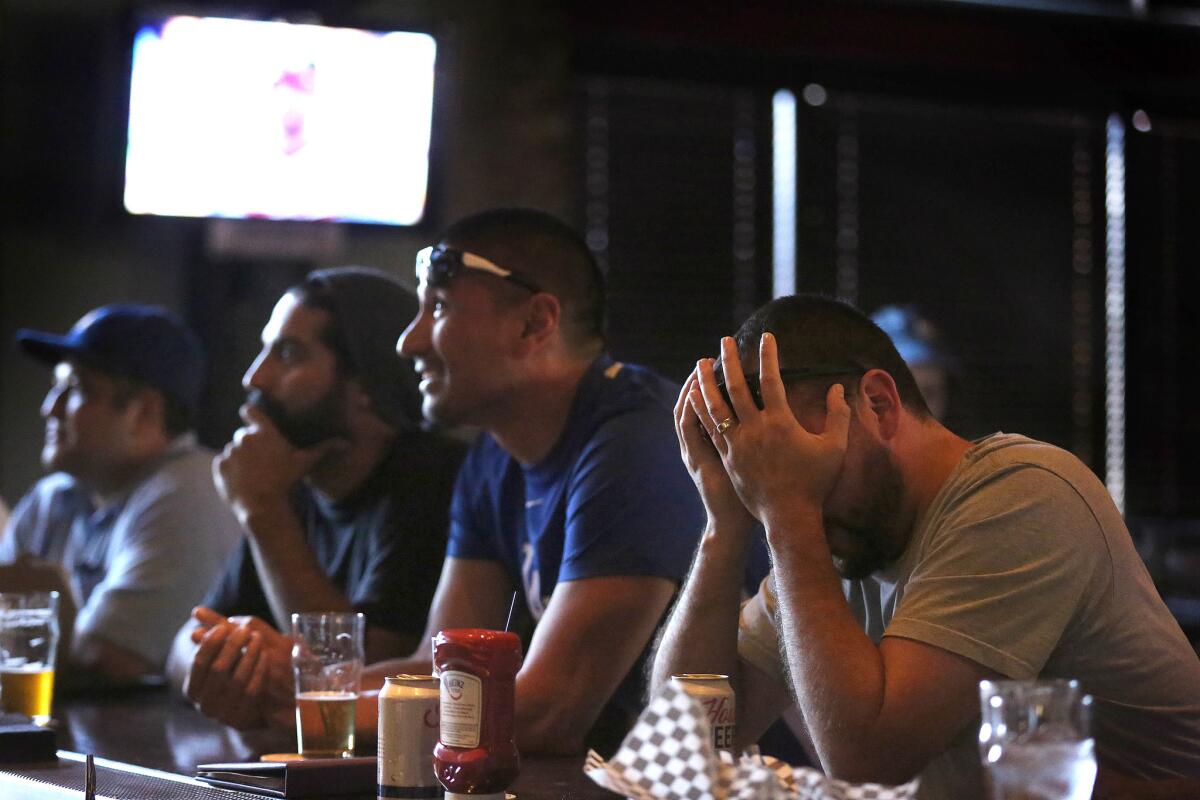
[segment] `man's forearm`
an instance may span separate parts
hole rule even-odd
[[[673,675],[683,672],[708,672],[735,675],[737,664],[737,636],[742,580],[745,568],[747,544],[744,540],[730,536],[722,536],[710,526],[703,535],[686,583],[662,633],[654,659],[651,677],[651,691],[655,691]]]
[[[826,541],[819,509],[767,527],[768,542],[771,548],[783,646],[794,693],[816,749],[826,770],[841,777],[858,777],[861,753],[874,751],[878,717],[884,701],[884,664],[878,648],[866,635],[845,601],[840,576],[834,567]]]
[[[675,582],[663,577],[616,575],[561,582],[556,586],[516,679],[516,735],[521,752],[549,754],[583,753],[585,737],[654,634],[677,589]]]
[[[290,631],[290,614],[299,611],[352,611],[350,602],[325,574],[307,542],[302,524],[288,503],[282,502],[256,510],[246,516],[245,524],[250,534],[251,552],[271,610],[281,631]]]
[[[584,752],[586,735],[600,713],[598,709],[593,708],[585,688],[573,682],[556,681],[554,686],[538,685],[518,674],[516,687],[515,730],[517,743],[522,753],[542,755],[576,755]]]
[[[133,683],[144,676],[153,672],[154,668],[146,659],[129,649],[98,636],[76,635],[71,652],[71,668],[76,678],[86,674],[94,681],[97,677],[102,682],[114,685],[121,685]]]
[[[386,677],[402,674],[427,675],[432,672],[432,663],[431,656],[427,653],[415,653],[407,657],[387,660],[367,665],[363,672],[361,683],[363,689],[378,689],[382,687]]]

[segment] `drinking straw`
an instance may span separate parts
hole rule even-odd
[[[514,590],[511,601],[508,615],[504,629],[504,632],[508,632],[510,627],[515,607],[515,603],[517,596],[517,592]]]

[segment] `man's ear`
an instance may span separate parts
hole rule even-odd
[[[379,415],[373,396],[364,387],[359,377],[355,376],[345,380],[342,392],[345,417],[348,428],[343,437],[348,440],[362,432],[372,435],[385,429],[394,430],[393,426]]]
[[[166,422],[166,402],[163,393],[159,390],[148,387],[141,387],[136,390],[129,399],[122,413],[135,429],[144,430],[161,431],[165,436]]]
[[[522,342],[532,347],[542,345],[558,331],[561,323],[562,307],[557,297],[543,292],[535,295],[527,301],[527,307],[522,334]]]
[[[880,436],[885,439],[891,438],[897,431],[902,408],[896,384],[890,374],[880,369],[871,369],[863,375],[859,382],[861,394],[866,403],[867,408],[874,418],[878,427]]]
[[[373,400],[371,396],[362,385],[358,377],[350,377],[345,382],[344,388],[346,407],[356,412],[374,413]]]

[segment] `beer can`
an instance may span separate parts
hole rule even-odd
[[[378,800],[401,798],[442,798],[443,790],[433,772],[433,751],[438,739],[439,727],[439,679],[431,675],[398,675],[388,677],[379,695],[377,791]]]
[[[705,711],[706,717],[712,731],[713,743],[717,749],[731,751],[735,748],[735,697],[727,675],[719,674],[690,673],[671,676],[671,680],[688,694],[700,701]]]

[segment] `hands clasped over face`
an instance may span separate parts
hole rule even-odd
[[[292,641],[255,616],[226,617],[200,606],[192,612],[199,625],[191,633],[192,641],[198,645],[184,688],[185,695],[203,714],[240,730],[262,727],[266,725],[285,726],[293,724],[294,698],[291,662]]]
[[[733,338],[725,337],[721,343],[721,357],[730,403],[726,402],[716,380],[713,359],[702,359],[685,383],[674,413],[683,458],[704,500],[712,524],[748,529],[752,517],[766,523],[774,517],[797,511],[818,513],[841,472],[847,447],[850,413],[841,384],[831,385],[825,399],[825,413],[805,427],[792,410],[781,378],[775,336],[766,332],[760,340],[760,379],[763,407],[760,411],[750,393]]]

